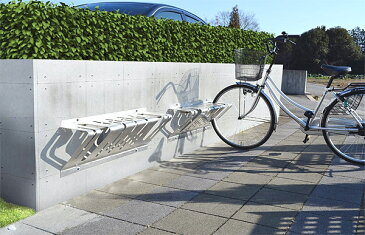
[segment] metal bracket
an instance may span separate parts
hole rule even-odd
[[[203,102],[189,106],[180,106],[169,109],[168,112],[172,114],[171,127],[172,131],[169,131],[169,138],[175,137],[177,135],[181,135],[181,134],[197,130],[209,126],[212,119],[218,118],[226,112],[226,111],[232,106],[228,104],[207,102]]]
[[[83,139],[81,144],[71,156],[71,159],[62,167],[61,172],[74,172],[73,168],[78,172],[86,164],[90,165],[95,165],[96,163],[105,162],[105,157],[111,160],[116,158],[109,158],[116,155],[124,156],[127,152],[132,153],[138,148],[147,145],[152,139],[166,124],[172,117],[168,114],[161,115],[146,112],[145,109],[139,109],[120,112],[62,121],[61,128],[70,129],[77,132],[82,132]],[[103,162],[99,159],[104,159]],[[92,164],[87,163],[94,162]]]

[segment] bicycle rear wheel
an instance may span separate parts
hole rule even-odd
[[[213,127],[219,137],[227,144],[233,147],[241,149],[251,149],[259,146],[265,143],[271,135],[275,127],[275,112],[269,100],[264,94],[260,93],[258,102],[255,107],[256,96],[258,96],[257,89],[249,85],[241,84],[238,84],[227,87],[218,93],[213,102],[230,104],[233,106],[220,117],[212,120]]]
[[[323,130],[323,135],[327,144],[333,152],[343,159],[354,164],[361,165],[365,165],[365,135],[364,131],[365,125],[365,96],[365,89],[354,89],[354,90],[347,92],[341,96],[342,102],[336,99],[325,109],[321,122],[321,127],[343,129],[355,129],[355,131],[347,131]],[[360,125],[352,115],[344,108],[347,107],[354,111],[359,116],[359,120],[362,124],[362,128]]]

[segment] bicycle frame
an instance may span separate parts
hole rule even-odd
[[[320,101],[316,107],[314,111],[297,103],[286,95],[276,86],[275,82],[271,79],[270,74],[273,63],[272,63],[267,71],[265,76],[261,85],[258,85],[258,95],[262,92],[265,87],[267,87],[271,96],[276,104],[291,118],[297,122],[300,126],[302,131],[306,134],[316,135],[320,135],[323,130],[347,133],[351,132],[355,133],[359,130],[356,128],[345,128],[321,127],[319,122],[315,124],[316,118],[327,94],[334,91],[334,88],[326,88]],[[304,111],[304,112],[309,111],[315,114],[310,119],[309,123],[308,130],[305,130],[306,125],[306,121],[300,118],[290,111],[280,99],[280,97],[284,98],[288,102],[294,106]],[[350,114],[354,117],[354,120],[361,125],[361,121],[353,110],[348,110]],[[255,108],[259,101],[259,96],[257,96],[255,100],[251,109],[245,115],[245,116],[249,114]],[[276,94],[275,91],[279,92],[279,98]],[[338,98],[335,93],[333,97]],[[239,84],[243,82],[238,82]],[[239,117],[243,118],[244,116]]]

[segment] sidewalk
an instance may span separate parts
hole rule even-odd
[[[248,152],[240,152],[221,144],[203,148],[191,154],[187,154],[167,162],[161,162],[160,166],[146,170],[84,195],[42,211],[31,217],[0,230],[0,234],[166,234],[172,233],[187,234],[324,234],[332,233],[343,234],[365,234],[364,197],[365,169],[345,163],[333,155],[326,145],[322,136],[312,136],[308,144],[303,144],[304,134],[298,130],[295,122],[285,117],[281,117],[277,130],[265,145]]]

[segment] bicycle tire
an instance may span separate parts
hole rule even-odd
[[[238,117],[249,110],[252,105],[250,107],[258,93],[258,89],[254,86],[249,84],[235,84],[225,88],[218,93],[212,103],[225,103],[233,105],[228,111],[218,118],[212,120],[212,125],[215,131],[222,141],[235,148],[246,150],[255,148],[265,143],[269,139],[275,128],[276,120],[276,115],[273,107],[267,96],[262,92],[260,93],[259,102],[253,111],[240,120]],[[256,139],[253,137],[259,137]]]
[[[325,140],[330,149],[339,157],[348,162],[358,165],[365,166],[365,136],[359,133],[343,132],[323,130],[322,132]],[[353,117],[341,107],[344,104],[337,99],[334,99],[325,109],[321,121],[321,127],[351,128],[358,128],[360,131],[360,126]],[[358,103],[354,107],[361,118],[364,126],[365,126],[365,96],[365,87],[360,89],[353,89],[346,91],[340,95],[340,100],[345,100],[347,104],[345,105],[353,105],[356,99]]]

